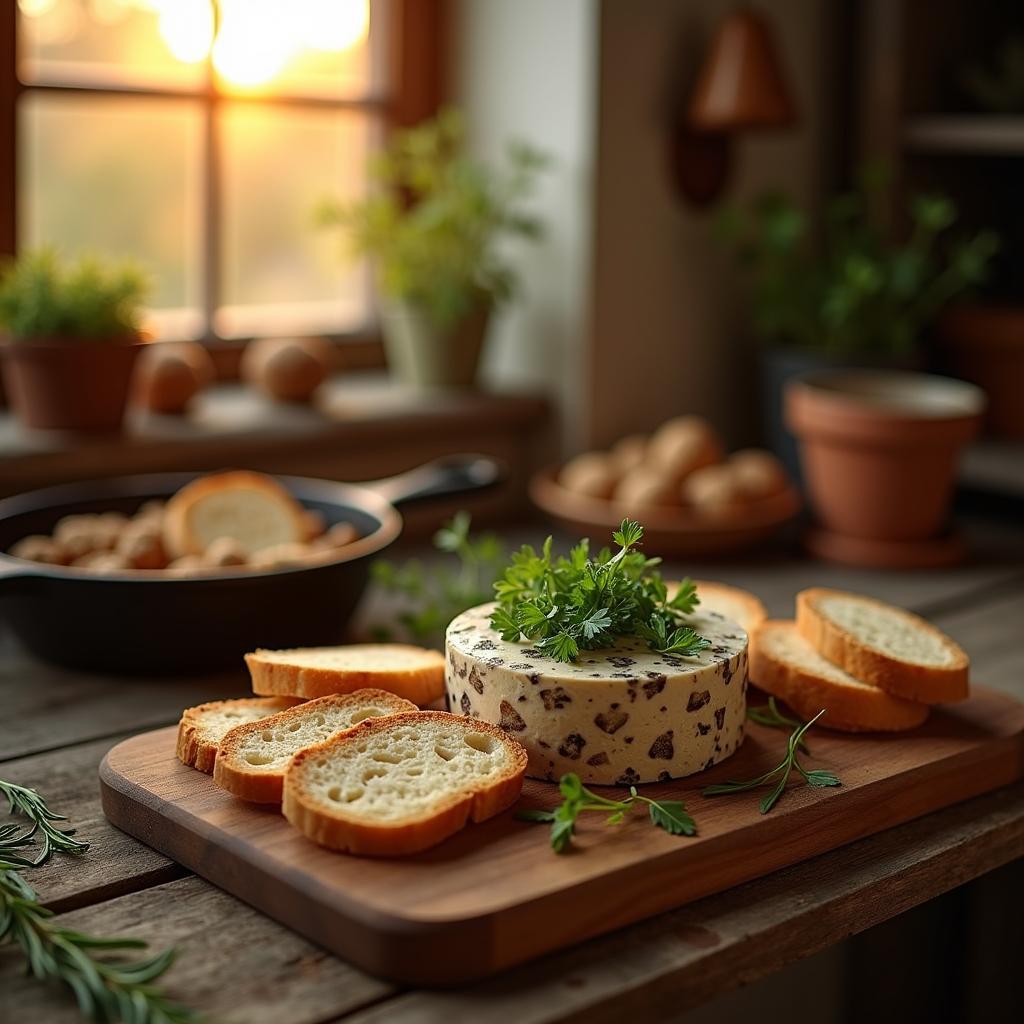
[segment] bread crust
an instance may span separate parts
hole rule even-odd
[[[203,555],[206,546],[193,532],[190,522],[190,514],[196,504],[216,493],[239,488],[258,490],[282,505],[294,521],[294,535],[291,539],[296,542],[304,539],[307,524],[303,508],[288,491],[272,478],[257,472],[239,470],[205,476],[188,483],[169,499],[166,505],[163,522],[163,540],[165,549],[171,559],[189,555]]]
[[[337,693],[346,693],[365,688],[377,688],[391,692],[421,707],[433,703],[444,694],[445,659],[443,653],[405,645],[379,645],[421,652],[423,664],[414,668],[360,670],[302,666],[299,662],[287,663],[267,660],[264,655],[271,652],[259,650],[244,656],[250,672],[254,693],[262,695],[286,695],[311,699]]]
[[[417,710],[415,705],[386,691],[378,689],[366,689],[352,693],[332,695],[302,703],[261,720],[236,726],[225,735],[219,747],[213,772],[214,780],[221,788],[247,802],[280,805],[286,768],[273,771],[259,771],[246,764],[239,755],[239,749],[248,736],[312,713],[328,706],[345,706],[355,704],[378,704],[392,709],[392,715]],[[342,735],[352,730],[344,730],[335,735]]]
[[[259,701],[265,703],[267,717],[300,703],[299,699],[283,696],[279,697],[253,697],[214,701],[185,709],[179,722],[176,746],[176,755],[183,764],[208,774],[213,774],[219,745],[207,735],[203,720],[205,715],[219,711],[232,705],[249,704]]]
[[[693,580],[702,603],[707,599],[708,606],[714,611],[713,597],[718,594],[730,601],[740,604],[745,609],[745,618],[737,622],[749,634],[767,620],[767,611],[762,601],[754,594],[741,588],[715,581]]]
[[[824,708],[827,713],[818,721],[821,726],[844,732],[903,731],[917,727],[927,719],[929,711],[928,705],[895,697],[876,687],[856,688],[842,685],[803,666],[787,661],[769,647],[768,638],[773,629],[796,630],[795,622],[769,619],[759,627],[750,638],[749,652],[751,681],[762,690],[783,700],[803,719],[808,720]]]
[[[464,828],[469,821],[481,822],[502,812],[515,803],[520,795],[527,764],[527,753],[521,745],[496,725],[439,711],[425,711],[397,715],[386,719],[368,720],[343,735],[306,749],[295,757],[286,775],[282,810],[286,819],[309,839],[328,848],[362,856],[387,857],[408,855],[430,848]],[[356,743],[377,731],[409,725],[415,727],[431,720],[462,723],[467,731],[490,735],[503,744],[511,755],[511,766],[501,777],[476,786],[467,786],[452,794],[450,799],[426,816],[406,818],[385,824],[368,822],[339,809],[329,815],[310,804],[301,780],[302,764],[308,759],[329,753],[338,745]]]
[[[875,599],[827,588],[810,588],[798,593],[796,601],[796,621],[799,632],[821,655],[858,679],[871,684],[895,696],[926,704],[961,701],[969,696],[969,659],[962,649],[940,630],[918,616]],[[950,666],[928,666],[900,660],[868,644],[829,619],[818,607],[818,600],[828,596],[843,597],[874,605],[883,610],[895,612],[910,619],[914,627],[935,637],[951,655]]]

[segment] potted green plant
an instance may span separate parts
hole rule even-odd
[[[135,361],[143,344],[140,334],[141,303],[146,290],[144,278],[132,267],[107,265],[87,256],[65,264],[51,248],[23,253],[0,270],[0,330],[5,334],[1,348],[5,389],[15,413],[28,427],[80,431],[114,431],[121,427]]]
[[[342,226],[353,254],[373,260],[381,301],[382,328],[389,366],[402,382],[421,388],[472,386],[493,309],[515,295],[518,280],[502,245],[510,238],[538,239],[543,225],[523,207],[539,171],[547,159],[528,145],[510,144],[505,165],[499,169],[479,163],[466,154],[462,117],[449,110],[433,120],[394,135],[387,147],[370,166],[373,186],[368,197],[352,203],[326,203],[320,211],[321,223]]]
[[[762,400],[770,442],[795,471],[795,449],[783,426],[782,397],[786,381],[804,372],[838,367],[919,368],[924,332],[948,301],[984,279],[998,242],[994,233],[988,230],[954,238],[957,209],[950,199],[941,195],[914,195],[908,203],[909,233],[901,240],[892,240],[870,214],[885,176],[877,167],[864,171],[858,189],[829,201],[817,240],[809,219],[787,196],[777,193],[763,195],[747,210],[725,208],[718,224],[721,237],[733,246],[751,282],[751,311],[756,332],[765,343],[762,355]]]

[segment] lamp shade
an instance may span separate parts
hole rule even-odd
[[[726,17],[720,26],[699,74],[688,112],[688,127],[699,131],[728,132],[742,129],[784,127],[792,125],[796,119],[796,112],[780,63],[770,28],[765,19],[748,9],[741,9]]]

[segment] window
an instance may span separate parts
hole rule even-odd
[[[324,196],[356,197],[364,190],[366,158],[391,123],[412,123],[437,108],[441,0],[17,0],[0,30],[0,251],[52,242],[68,253],[86,250],[135,259],[153,275],[152,328],[156,337],[229,341],[273,333],[357,335],[373,320],[369,276],[365,268],[345,263],[336,234],[319,232],[314,223],[315,206]]]

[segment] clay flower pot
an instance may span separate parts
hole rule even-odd
[[[1024,438],[1024,307],[1017,306],[965,305],[950,308],[939,321],[939,334],[947,349],[951,372],[980,386],[988,397],[987,427],[996,435],[1011,438]]]
[[[138,339],[91,341],[76,339],[47,339],[6,340],[1,347],[4,382],[11,406],[22,423],[31,428],[64,430],[78,432],[115,432],[121,429],[135,363],[146,342]]]
[[[959,451],[978,432],[985,405],[984,393],[972,385],[942,377],[907,372],[862,370],[833,370],[805,374],[788,384],[785,397],[786,423],[798,439],[804,475],[813,506],[827,530],[844,537],[889,544],[925,542],[940,536],[945,528]]]
[[[402,383],[418,390],[445,388],[466,389],[474,386],[490,319],[491,305],[484,302],[459,322],[448,328],[438,327],[425,312],[406,302],[393,302],[383,306],[381,323],[388,365],[393,375]]]

